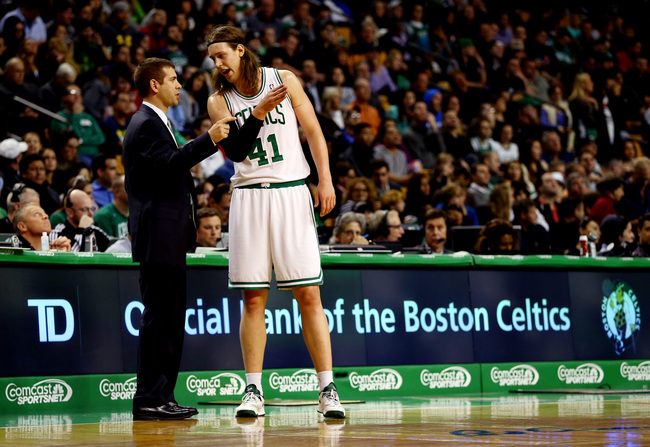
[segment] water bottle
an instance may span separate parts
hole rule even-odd
[[[91,252],[95,251],[95,236],[94,231],[90,230],[88,233],[84,232],[85,236],[84,243],[84,252]]]
[[[49,242],[49,238],[47,233],[46,232],[42,232],[41,241],[41,251],[49,251],[50,249]]]

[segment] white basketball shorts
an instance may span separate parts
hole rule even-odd
[[[318,239],[315,223],[313,201],[308,187],[301,181],[278,184],[267,184],[235,188],[232,194],[229,223],[229,289],[269,289],[274,269],[279,290],[301,286],[319,285],[323,282]]]

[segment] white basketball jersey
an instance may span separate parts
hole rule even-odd
[[[299,138],[297,119],[288,95],[274,110],[268,113],[251,151],[245,160],[239,163],[234,163],[235,173],[231,180],[233,187],[238,187],[261,183],[281,183],[305,179],[311,172],[303,153]],[[264,67],[262,71],[262,84],[260,89],[254,96],[246,96],[233,89],[225,94],[224,98],[228,108],[240,127],[244,124],[245,120],[250,117],[254,108],[269,91],[282,83],[279,73],[276,69]]]

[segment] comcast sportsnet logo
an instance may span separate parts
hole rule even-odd
[[[604,377],[604,373],[601,367],[594,363],[586,363],[574,368],[568,368],[564,365],[560,365],[557,373],[560,380],[565,382],[568,384],[600,384]]]
[[[621,376],[629,381],[641,381],[646,382],[650,381],[650,361],[645,361],[636,366],[627,364],[627,362],[623,362],[620,367]]]
[[[421,384],[432,389],[465,388],[468,387],[471,381],[471,375],[465,368],[458,366],[453,366],[436,373],[429,372],[427,369],[422,370],[420,376]]]
[[[501,386],[528,386],[535,385],[539,379],[539,372],[532,366],[523,364],[515,366],[508,370],[501,370],[497,367],[492,368],[490,375],[492,382]]]
[[[349,377],[350,383],[352,387],[361,391],[373,391],[396,390],[401,388],[403,380],[401,376],[396,370],[385,368],[373,372],[368,375],[361,375],[355,372],[352,372]]]
[[[49,403],[57,403],[69,401],[73,393],[71,386],[61,379],[48,379],[38,382],[31,386],[19,386],[12,383],[8,384],[4,394],[10,402],[15,402],[19,405],[27,405]]]
[[[601,309],[602,324],[608,338],[613,345],[616,353],[618,355],[631,348],[633,353],[636,353],[636,342],[639,336],[641,319],[639,304],[636,296],[632,289],[624,282],[619,282],[613,283],[608,280],[604,280],[602,287],[604,296],[602,300]]]
[[[277,390],[282,393],[293,392],[319,392],[319,383],[317,374],[314,369],[303,369],[297,371],[290,375],[281,375],[274,371],[269,378],[269,383],[272,389]]]
[[[237,374],[225,372],[206,379],[200,379],[193,375],[188,376],[186,382],[186,386],[189,392],[202,396],[237,396],[243,394],[245,387],[245,381]]]
[[[137,384],[137,377],[133,377],[123,382],[112,382],[108,379],[104,379],[100,382],[99,387],[100,394],[104,397],[108,397],[112,400],[132,400],[136,390]]]

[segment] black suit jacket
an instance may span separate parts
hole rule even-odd
[[[125,185],[129,200],[129,226],[132,240],[133,262],[163,263],[178,266],[185,266],[186,252],[196,238],[195,232],[193,198],[193,183],[189,169],[218,150],[218,145],[214,144],[207,132],[179,149],[167,127],[150,107],[143,105],[134,115],[128,126],[123,143],[123,159],[125,170]]]

